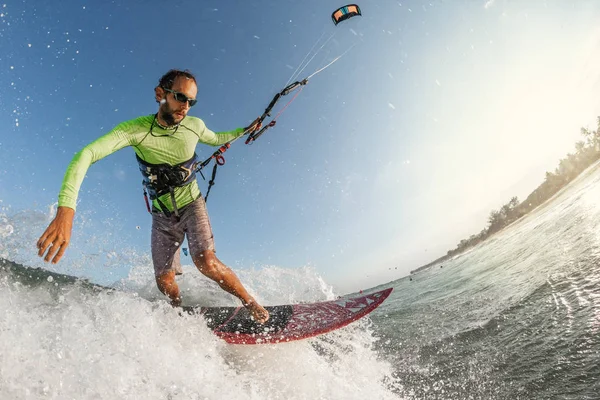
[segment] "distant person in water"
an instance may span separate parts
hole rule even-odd
[[[170,298],[172,306],[180,306],[182,300],[175,276],[181,274],[179,249],[186,235],[189,243],[189,253],[199,271],[220,285],[223,289],[239,298],[257,322],[264,323],[269,319],[268,311],[249,294],[233,271],[216,258],[213,235],[204,201],[195,178],[196,155],[195,150],[198,143],[219,146],[246,133],[252,133],[261,128],[260,119],[255,120],[249,127],[223,132],[214,132],[208,129],[201,119],[187,115],[190,108],[196,104],[197,86],[195,77],[189,72],[173,69],[162,76],[154,90],[156,101],[159,105],[157,113],[140,117],[121,123],[108,133],[88,145],[75,155],[67,169],[59,195],[57,214],[37,243],[39,257],[56,264],[62,257],[69,244],[79,189],[90,165],[124,147],[133,146],[144,180],[144,185],[152,203],[151,209],[152,217],[151,248],[156,281],[159,290]]]

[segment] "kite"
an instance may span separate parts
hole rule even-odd
[[[341,7],[333,12],[331,17],[335,25],[339,24],[339,23],[355,16],[362,16],[361,10],[358,5],[354,4],[350,4]]]

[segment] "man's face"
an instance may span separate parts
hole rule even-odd
[[[162,92],[166,102],[160,106],[159,111],[162,120],[163,120],[169,125],[174,125],[180,123],[186,116],[190,106],[188,101],[180,101],[175,98],[178,97],[181,99],[184,95],[188,99],[196,99],[197,93],[197,86],[194,81],[185,77],[178,77],[175,81],[171,89],[167,90],[161,88]]]

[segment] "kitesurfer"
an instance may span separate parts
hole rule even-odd
[[[196,144],[201,143],[216,146],[222,145],[246,133],[252,134],[261,128],[261,119],[255,120],[250,126],[225,132],[214,132],[208,129],[201,119],[187,115],[190,108],[196,104],[197,86],[196,79],[190,72],[172,69],[162,76],[155,90],[155,100],[159,105],[157,114],[141,117],[121,123],[108,133],[86,146],[74,156],[67,169],[59,195],[58,207],[56,216],[37,242],[38,255],[48,262],[57,263],[63,256],[70,240],[78,193],[85,175],[91,164],[125,147],[133,146],[144,180],[145,191],[150,195],[152,219],[151,248],[157,286],[161,292],[169,297],[173,306],[181,306],[181,295],[174,277],[181,272],[179,249],[186,235],[191,256],[199,271],[220,285],[223,289],[239,298],[257,322],[265,323],[270,315],[247,291],[233,271],[216,257],[213,235],[205,205],[195,178],[196,157],[195,152]]]

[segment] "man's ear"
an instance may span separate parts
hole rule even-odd
[[[164,89],[158,86],[155,89],[155,99],[157,103],[160,103],[160,100],[165,98],[165,93]]]

